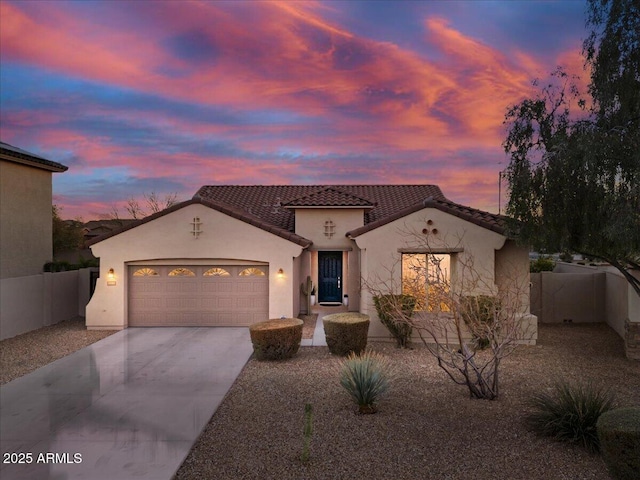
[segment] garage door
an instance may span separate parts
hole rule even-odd
[[[183,266],[179,265],[159,266],[129,266],[129,326],[245,326],[268,319],[268,267],[263,265],[244,266]]]

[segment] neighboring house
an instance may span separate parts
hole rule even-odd
[[[42,273],[44,264],[52,260],[52,173],[67,171],[66,166],[43,158],[0,141],[0,279],[27,276]]]
[[[347,294],[349,310],[371,314],[370,337],[385,337],[389,334],[377,319],[370,292],[364,286],[367,282],[390,275],[400,284],[400,269],[393,266],[426,254],[425,245],[420,236],[429,239],[430,252],[439,254],[451,273],[461,258],[472,258],[476,269],[493,291],[516,280],[529,286],[529,251],[505,236],[503,217],[450,202],[435,185],[354,185],[308,186],[203,186],[193,198],[91,242],[94,255],[100,258],[101,276],[96,291],[87,308],[87,327],[120,329],[132,326],[245,326],[264,319],[295,316],[306,307],[299,288],[308,275],[317,287],[318,302],[339,305]],[[528,288],[522,299],[522,315],[529,316]],[[517,271],[517,280],[505,272],[514,265]]]
[[[83,224],[83,232],[84,240],[88,242],[98,237],[113,233],[127,226],[138,223],[138,220],[132,219],[107,219],[103,220],[92,220]]]

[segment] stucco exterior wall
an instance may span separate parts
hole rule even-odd
[[[400,294],[401,287],[401,256],[400,249],[418,251],[427,247],[437,253],[456,252],[458,263],[473,264],[473,269],[482,276],[482,285],[476,285],[474,293],[482,293],[491,294],[497,292],[496,280],[495,252],[504,246],[506,237],[435,209],[426,208],[359,236],[355,240],[361,251],[361,262],[363,285],[361,298],[360,311],[371,316],[370,337],[389,337],[388,331],[380,322],[377,316],[372,297],[367,285],[376,287],[390,281]],[[505,255],[505,259],[520,259],[521,254],[513,252]],[[455,282],[455,272],[452,276]],[[526,263],[528,269],[528,257]]]
[[[187,263],[191,260],[199,262],[216,259],[261,262],[269,265],[269,317],[294,316],[299,312],[294,312],[293,285],[298,283],[292,260],[301,254],[303,247],[200,204],[192,204],[91,246],[94,255],[100,258],[101,274],[94,295],[87,307],[87,328],[127,328],[127,264],[132,263],[157,260],[169,263]],[[200,217],[202,233],[196,238],[192,233],[192,224],[194,217]],[[115,270],[116,286],[107,286],[107,273],[110,268]],[[278,278],[277,272],[281,267],[284,272],[283,278]]]
[[[19,164],[0,159],[0,278],[6,278],[26,276],[42,273],[43,265],[52,259],[52,175],[50,171]]]
[[[607,317],[605,310],[605,296],[606,274],[598,271],[590,273],[563,273],[543,272],[536,274],[532,274],[532,282],[537,284],[535,290],[536,294],[532,304],[533,313],[538,316],[542,323],[585,323],[604,322]]]
[[[84,315],[84,307],[89,296],[90,285],[89,281],[90,269],[83,269],[69,272],[46,273],[28,276],[0,279],[0,340],[22,334],[43,327]]]
[[[312,241],[314,249],[321,250],[325,250],[347,248],[353,247],[353,242],[344,235],[349,231],[364,225],[364,209],[353,209],[343,208],[326,209],[314,208],[304,209],[298,208],[295,214],[295,233]],[[334,234],[331,238],[325,236],[325,230],[324,225],[329,219],[335,225]]]
[[[495,281],[500,291],[516,291],[518,295],[518,301],[522,308],[522,314],[526,314],[530,313],[530,292],[529,253],[528,248],[522,247],[512,240],[507,240],[502,249],[495,251]]]

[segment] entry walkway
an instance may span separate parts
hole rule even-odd
[[[347,306],[327,306],[315,305],[312,309],[312,313],[318,314],[314,331],[313,338],[311,339],[303,339],[301,342],[301,346],[327,346],[323,323],[322,319],[326,315],[337,313],[343,313],[348,311]]]
[[[20,479],[71,479],[114,480],[141,479],[170,480],[253,352],[248,328],[129,328],[0,387],[0,443],[3,459],[22,463],[0,464],[0,476],[3,480]]]

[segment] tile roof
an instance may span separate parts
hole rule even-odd
[[[54,172],[63,172],[69,169],[68,167],[59,163],[48,160],[36,155],[3,142],[0,141],[0,154],[4,159],[33,166],[39,168]]]
[[[352,238],[425,208],[435,208],[501,234],[505,235],[505,217],[454,203],[445,198],[438,186],[432,185],[294,185],[250,186],[223,185],[201,187],[191,200],[173,206],[114,232],[99,237],[89,242],[90,245],[192,204],[201,204],[286,239],[306,248],[313,243],[295,233],[295,207],[359,207],[365,210],[365,225],[346,234]]]
[[[365,225],[386,218],[413,205],[420,204],[424,199],[429,197],[446,200],[439,187],[435,185],[289,185],[255,186],[221,185],[221,186],[202,186],[194,197],[210,200],[226,205],[231,205],[240,210],[257,217],[270,224],[291,232],[295,231],[295,213],[291,207],[298,206],[310,206],[314,203],[322,207],[361,206],[365,209]]]
[[[283,207],[353,207],[373,208],[375,204],[367,200],[335,187],[325,187],[315,192],[287,202],[282,204]]]
[[[354,238],[383,225],[425,208],[434,208],[449,214],[456,216],[469,222],[503,235],[506,235],[506,217],[501,215],[494,214],[462,205],[446,200],[431,197],[425,199],[421,202],[399,211],[392,215],[364,225],[347,233],[350,238]]]
[[[195,204],[200,204],[221,212],[229,216],[240,220],[267,231],[306,248],[313,243],[309,240],[304,238],[296,234],[292,231],[284,230],[253,215],[229,205],[222,204],[212,200],[194,197],[193,199],[176,204],[168,208],[140,220],[136,220],[115,231],[104,234],[87,242],[87,246],[92,245],[124,232],[190,205]]]

